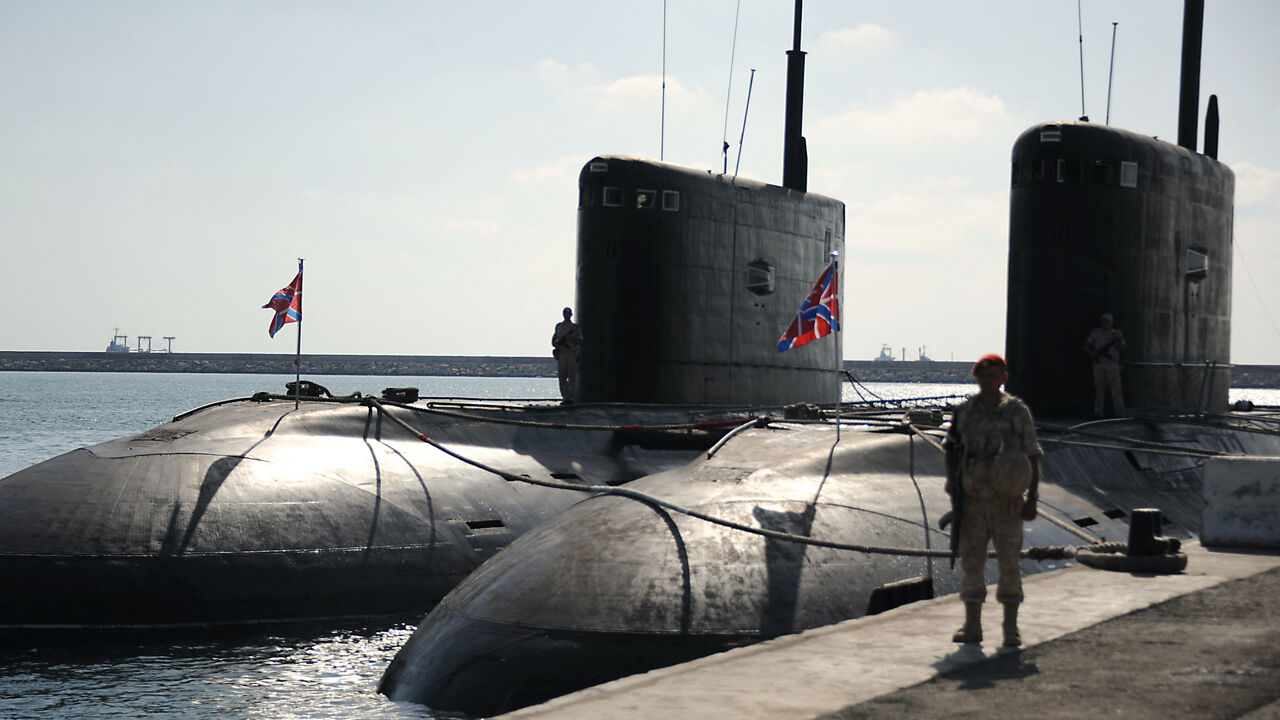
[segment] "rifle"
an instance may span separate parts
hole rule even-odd
[[[954,569],[960,542],[961,524],[963,512],[964,494],[960,465],[961,451],[959,443],[952,442],[949,437],[945,443],[946,455],[946,467],[949,481],[952,485],[951,502],[951,510],[944,514],[939,521],[939,528],[945,530],[948,524],[952,525],[950,536],[950,567]]]
[[[1106,344],[1094,351],[1093,358],[1095,363],[1100,362],[1103,356],[1121,339],[1120,336],[1113,333],[1112,339]]]

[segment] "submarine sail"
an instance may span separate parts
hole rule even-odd
[[[1081,346],[1103,313],[1110,313],[1126,335],[1127,349],[1123,362],[1125,403],[1130,406],[1158,406],[1207,410],[1226,408],[1229,387],[1233,177],[1231,169],[1211,158],[1134,132],[1081,122],[1039,124],[1023,133],[1013,147],[1006,354],[1013,371],[1009,390],[1025,399],[1041,414],[1088,418],[1092,409],[1091,363]]]
[[[845,255],[845,203],[807,191],[807,147],[802,131],[804,56],[801,46],[802,2],[797,0],[787,75],[782,186],[695,170],[634,157],[602,156],[589,160],[579,176],[577,271],[577,304],[584,337],[580,353],[579,400],[594,402],[775,405],[800,402],[831,402],[834,370],[843,366],[842,347],[833,350],[814,344],[779,353],[776,341],[834,252]]]
[[[1195,152],[1203,0],[1189,0],[1185,3],[1178,145],[1117,128],[1079,122],[1045,123],[1026,130],[1013,146],[1010,206],[1006,349],[1012,372],[1009,390],[1026,400],[1041,415],[1088,417],[1092,410],[1092,370],[1082,344],[1103,313],[1111,314],[1127,340],[1123,384],[1126,405],[1201,410],[1225,409],[1230,385],[1230,350],[1234,174],[1217,159],[1217,102],[1211,98],[1205,154]]]
[[[577,306],[583,333],[578,384],[580,401],[718,405],[727,404],[777,405],[798,402],[831,402],[838,349],[818,342],[780,354],[776,342],[833,252],[844,250],[844,203],[822,196],[735,177],[718,175],[632,157],[600,156],[585,164],[579,179]]]

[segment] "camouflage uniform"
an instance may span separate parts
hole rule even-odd
[[[1023,537],[1023,522],[1020,515],[1031,474],[1029,458],[1041,456],[1043,452],[1036,439],[1032,415],[1026,404],[1014,396],[1001,392],[1000,400],[994,408],[985,407],[977,394],[970,397],[954,414],[947,441],[960,445],[960,473],[964,496],[958,551],[963,571],[961,600],[982,602],[986,597],[985,567],[988,542],[995,546],[998,566],[997,600],[1001,602],[1021,602],[1023,598],[1019,558]],[[1010,450],[1022,452],[1007,455]]]

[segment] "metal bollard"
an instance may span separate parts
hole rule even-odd
[[[1178,552],[1181,542],[1174,538],[1162,537],[1158,534],[1162,531],[1161,512],[1156,508],[1132,509],[1127,555],[1161,555]]]

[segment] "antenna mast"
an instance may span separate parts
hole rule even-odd
[[[1081,113],[1080,120],[1086,122],[1089,120],[1085,110],[1085,84],[1083,58],[1082,12],[1081,9],[1081,0],[1077,0],[1078,14],[1078,31],[1079,43],[1080,65],[1081,89]]]
[[[662,73],[661,96],[660,133],[660,162],[664,157],[665,133],[665,101],[666,79],[666,43],[667,7],[666,0],[664,0],[663,5],[662,34]]]
[[[802,192],[807,191],[807,153],[805,140],[802,133],[803,90],[805,53],[800,49],[801,37],[802,0],[796,0],[793,45],[793,49],[786,52],[788,61],[784,136],[783,187]]]
[[[1105,124],[1109,126],[1109,122],[1111,98],[1112,82],[1114,67],[1114,55],[1116,40],[1116,31],[1118,22],[1113,22],[1113,33],[1110,64],[1108,84],[1107,104],[1105,120]]]
[[[745,135],[745,130],[747,119],[747,115],[749,111],[749,105],[752,92],[755,68],[751,68],[751,74],[749,80],[749,85],[746,103],[744,109],[744,117],[742,129],[740,136],[737,159],[735,165],[735,171],[734,176],[736,179],[740,165],[742,151]]]
[[[1197,115],[1203,28],[1204,0],[1185,0],[1184,9],[1178,125],[1178,145],[1196,153]]]
[[[727,156],[730,145],[727,141],[727,127],[730,104],[732,85],[732,78],[734,66],[734,61],[736,53],[736,42],[738,27],[741,0],[738,0],[735,15],[735,20],[731,50],[731,55],[727,89],[726,92],[726,106],[724,116],[724,125],[722,133],[722,139],[723,173],[727,174]]]

